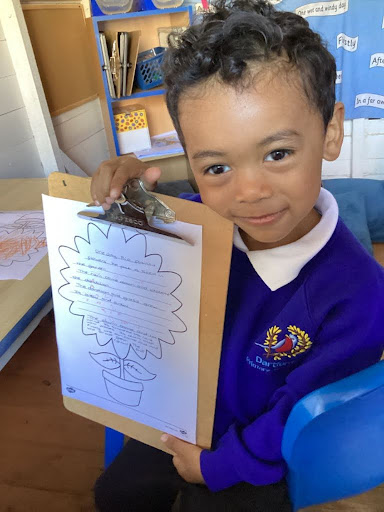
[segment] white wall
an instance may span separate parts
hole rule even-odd
[[[0,23],[0,178],[24,178],[45,177],[44,171],[23,100],[5,36]],[[58,142],[60,148],[85,174],[92,175],[102,161],[110,158],[99,101],[97,99],[58,116],[52,119]],[[68,171],[75,174],[80,174],[67,158],[64,165]]]
[[[351,170],[352,148],[352,121],[349,120],[344,122],[344,140],[340,155],[336,161],[332,162],[323,161],[323,177],[328,179],[330,178],[351,177],[352,169]]]
[[[96,99],[60,115],[52,118],[53,124],[60,149],[88,175],[93,175],[99,165],[102,161],[110,158],[100,106],[100,101]]]
[[[364,165],[362,166],[363,170],[363,177],[380,179],[384,179],[384,119],[368,120],[364,119],[364,146],[366,149],[366,157]]]
[[[358,119],[353,121],[349,120],[345,122],[345,136],[340,157],[334,162],[323,162],[323,178],[336,178],[347,177],[377,179],[384,179],[384,119]]]
[[[34,138],[20,91],[17,79],[10,55],[7,43],[0,23],[0,178],[5,178],[44,177],[44,173]]]

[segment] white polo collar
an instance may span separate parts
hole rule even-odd
[[[332,236],[337,225],[339,212],[337,202],[331,193],[322,187],[315,207],[322,216],[320,222],[308,233],[300,239],[290,244],[272,249],[249,251],[242,239],[237,226],[235,226],[234,235],[234,245],[241,251],[246,253],[253,267],[260,277],[269,288],[274,291],[292,282],[298,275],[303,267],[325,246]]]

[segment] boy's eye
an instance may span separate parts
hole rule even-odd
[[[228,166],[226,165],[222,165],[218,164],[220,165],[214,165],[210,167],[204,171],[204,174],[218,175],[223,174],[227,172],[232,169]]]
[[[283,159],[288,155],[292,154],[292,150],[282,149],[277,149],[279,150],[272,151],[265,159],[265,161],[278,161]]]

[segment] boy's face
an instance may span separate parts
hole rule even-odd
[[[179,118],[188,156],[203,202],[217,213],[238,225],[244,241],[250,250],[271,248],[293,242],[306,234],[319,222],[320,216],[313,208],[318,198],[321,185],[322,158],[332,159],[337,158],[340,147],[330,154],[328,139],[335,135],[333,127],[329,136],[325,134],[322,115],[309,105],[303,91],[298,84],[290,85],[284,73],[279,76],[260,79],[256,86],[240,91],[213,80],[181,98],[179,105]]]

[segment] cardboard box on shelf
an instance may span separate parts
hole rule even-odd
[[[121,109],[114,114],[115,123],[120,153],[124,154],[151,148],[151,142],[145,109],[139,105],[134,105],[125,109]]]

